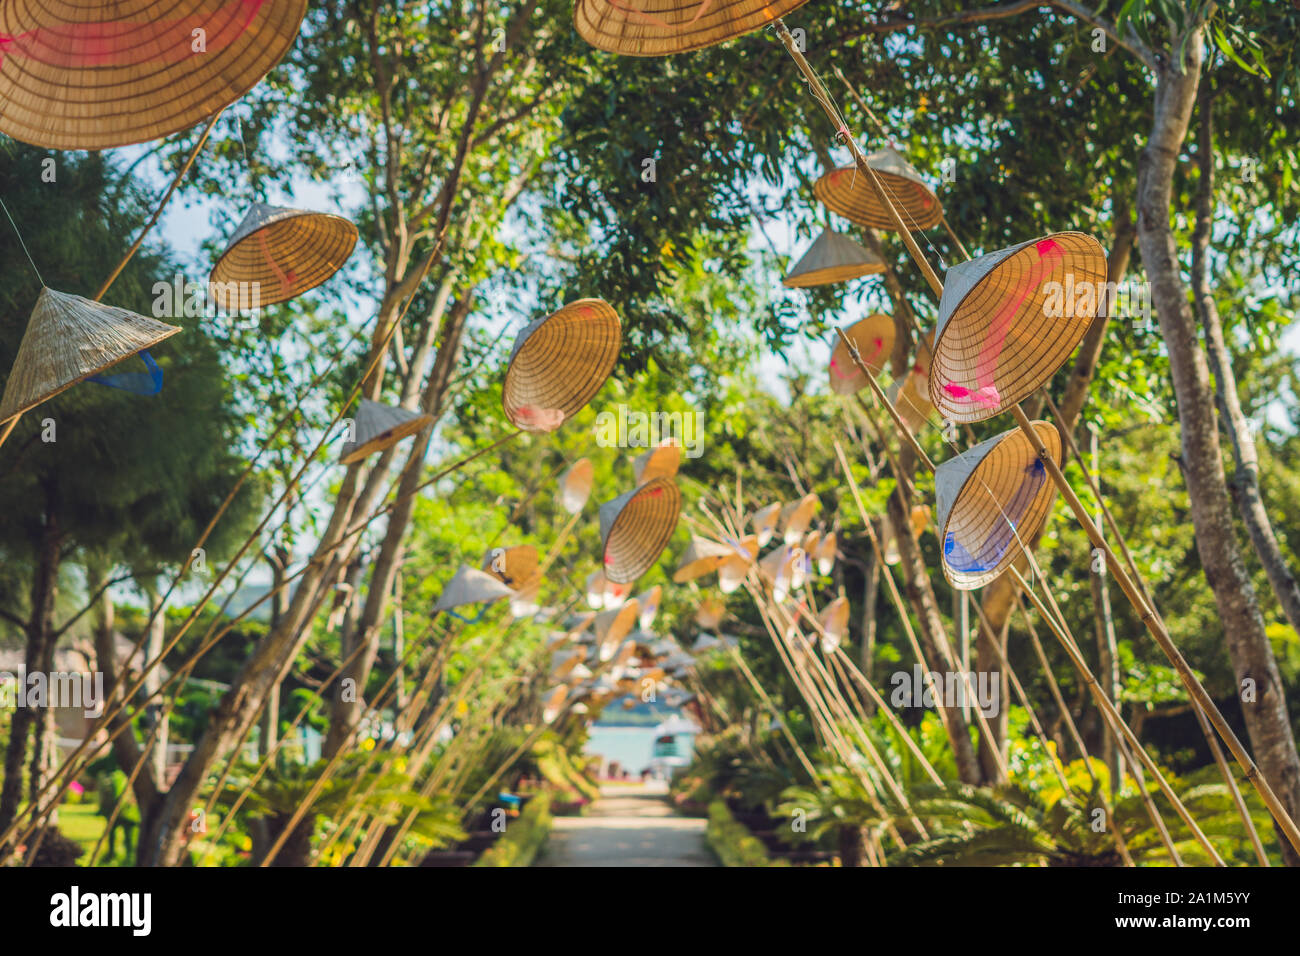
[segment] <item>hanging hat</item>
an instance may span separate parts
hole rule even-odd
[[[800,541],[808,528],[813,516],[820,505],[820,501],[816,495],[810,493],[797,501],[786,505],[781,512],[781,517],[784,540],[787,545],[795,545]]]
[[[634,478],[636,485],[640,486],[659,476],[670,478],[675,477],[679,469],[681,458],[681,447],[675,442],[670,440],[662,443],[639,456],[634,461]]]
[[[607,578],[615,582],[633,582],[653,566],[666,546],[676,528],[681,506],[680,492],[672,479],[660,477],[601,506],[599,511],[604,571]]]
[[[808,565],[806,555],[801,547],[786,545],[775,549],[759,562],[760,574],[772,585],[775,599],[780,602],[791,592],[801,587],[806,577]]]
[[[594,475],[594,466],[588,458],[583,457],[573,463],[560,478],[560,493],[559,500],[562,508],[571,515],[576,515],[582,511],[591,494]]]
[[[656,585],[641,594],[636,599],[640,610],[638,621],[639,627],[643,630],[647,630],[653,622],[658,612],[663,589],[660,585]]]
[[[559,685],[548,692],[543,708],[543,722],[552,723],[559,715],[570,690],[566,685]]]
[[[1062,232],[993,252],[949,269],[939,307],[935,344],[929,379],[929,399],[945,418],[956,422],[979,422],[995,416],[1045,384],[1075,349],[1097,314],[1107,278],[1107,259],[1098,241],[1081,232]]]
[[[636,650],[636,642],[631,639],[626,639],[617,647],[611,662],[611,666],[616,667],[622,666],[627,664],[634,658]]]
[[[539,559],[535,546],[525,544],[505,548],[497,547],[488,552],[482,563],[482,569],[503,582],[513,590],[517,591],[535,584],[539,578]]]
[[[0,403],[0,421],[5,421],[34,407],[95,374],[177,333],[182,329],[126,310],[101,304],[79,296],[42,288],[18,349]]]
[[[506,416],[516,426],[527,431],[546,432],[553,431],[588,404],[602,386],[614,367],[621,344],[621,323],[610,304],[600,299],[581,299],[566,305],[549,316],[536,320],[521,331],[515,342],[505,375],[503,390],[503,404]]]
[[[937,198],[918,172],[893,148],[885,147],[866,156],[868,165],[874,170],[903,222],[911,231],[926,230],[938,225],[942,216],[942,208]],[[880,201],[867,173],[852,165],[825,173],[814,185],[814,196],[833,212],[860,226],[886,231],[895,231],[896,226],[886,206]]]
[[[789,288],[806,288],[848,281],[869,274],[882,273],[885,269],[885,263],[874,253],[847,236],[826,227],[783,280],[783,285]]]
[[[732,549],[726,545],[698,536],[692,535],[690,543],[673,576],[674,583],[685,583],[702,577],[717,570],[732,553]]]
[[[944,462],[934,472],[944,573],[956,589],[972,590],[994,581],[1022,550],[1044,522],[1053,500],[1053,486],[1047,479],[1045,466],[1024,433],[1017,428],[989,439]],[[1032,422],[1037,434],[1059,465],[1062,445],[1058,430],[1050,422]]]
[[[594,676],[594,672],[583,663],[578,663],[569,671],[568,680],[569,684],[574,684],[584,681],[589,680]]]
[[[819,622],[823,631],[821,640],[823,651],[828,653],[839,647],[847,633],[850,610],[850,603],[846,597],[840,596],[835,599],[826,606],[818,616]]]
[[[410,435],[414,434],[433,422],[433,416],[399,407],[389,406],[362,397],[354,421],[355,441],[344,442],[339,463],[350,464],[360,461],[372,454],[386,449]]]
[[[621,607],[598,614],[595,618],[593,624],[600,661],[605,662],[611,659],[615,650],[637,623],[639,612],[638,602],[634,599]]]
[[[595,617],[595,611],[586,611],[572,616],[565,622],[566,632],[570,635],[578,635],[590,626]],[[575,637],[574,640],[581,640],[581,637]]]
[[[860,359],[873,375],[879,375],[888,361],[893,348],[895,333],[894,321],[890,316],[878,313],[864,318],[845,331],[845,336],[857,347]],[[833,335],[829,372],[831,392],[841,395],[851,395],[868,386],[868,380],[854,361],[850,351],[838,334]]]
[[[708,597],[701,602],[696,611],[696,622],[703,628],[711,630],[716,628],[725,616],[726,612],[726,604],[715,597]]]
[[[758,510],[753,516],[751,524],[752,529],[757,537],[758,544],[760,548],[767,545],[775,531],[778,520],[782,510],[781,502],[776,502]]]
[[[541,583],[540,576],[536,576],[530,583],[526,583],[515,591],[509,600],[511,619],[519,619],[532,616],[539,620],[544,619],[544,612],[538,601]]]
[[[760,549],[757,536],[750,535],[737,542],[729,541],[730,553],[718,570],[718,581],[720,590],[725,594],[732,593],[742,585],[750,567],[754,564]]]
[[[47,148],[100,150],[158,139],[186,129],[218,112],[250,90],[285,55],[297,34],[307,6],[306,0],[124,0],[112,3],[88,3],[83,0],[28,0],[0,3],[0,132],[27,143]]]
[[[928,397],[928,376],[913,369],[908,372],[901,384],[896,380],[887,391],[887,397],[911,432],[915,434],[926,425],[934,408]]]
[[[571,673],[574,668],[581,663],[585,655],[580,654],[576,651],[563,651],[553,655],[550,675],[552,680],[562,680]]]
[[[214,265],[210,277],[210,292],[217,306],[227,311],[244,310],[285,302],[324,283],[340,269],[353,252],[359,232],[350,221],[334,215],[254,203],[228,242],[226,250]]]
[[[832,572],[836,558],[838,554],[836,532],[830,531],[822,540],[813,557],[817,565],[818,571],[821,575],[828,575]]]
[[[885,563],[891,565],[897,564],[901,558],[894,526],[889,517],[885,516],[882,521],[883,554]],[[916,505],[911,509],[910,520],[913,539],[918,539],[928,525],[932,510],[926,505]]]
[[[451,609],[469,604],[494,602],[513,593],[509,587],[491,575],[462,564],[453,577],[447,584],[434,607],[434,612]]]
[[[574,21],[578,34],[594,47],[610,52],[634,56],[662,56],[708,47],[761,29],[802,6],[807,0],[575,0]]]
[[[586,600],[588,607],[595,609],[604,608],[606,580],[602,571],[597,570],[588,575],[586,583]]]
[[[818,528],[807,533],[800,544],[800,546],[808,557],[812,559],[820,546],[821,532]]]

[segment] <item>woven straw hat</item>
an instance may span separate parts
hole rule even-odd
[[[848,236],[826,227],[783,280],[783,285],[789,288],[806,288],[848,281],[865,275],[881,273],[885,270],[885,263],[873,252],[867,249]]]
[[[599,511],[604,571],[607,579],[617,583],[633,582],[653,566],[668,543],[676,527],[681,507],[680,491],[672,479],[659,477],[602,505]]]
[[[209,290],[217,306],[227,311],[243,310],[285,302],[324,283],[340,269],[352,253],[358,237],[358,230],[349,220],[333,215],[254,203],[228,242],[227,248],[211,270]]]
[[[582,511],[591,494],[594,477],[594,467],[591,461],[586,457],[576,460],[564,473],[560,479],[560,506],[571,515],[576,515]]]
[[[894,526],[887,516],[882,519],[882,536],[884,540],[883,553],[885,563],[892,565],[897,564],[901,558]],[[913,539],[918,539],[928,525],[932,510],[926,505],[915,505],[909,514]]]
[[[832,572],[838,553],[836,532],[830,531],[822,540],[813,556],[820,574],[824,576]]]
[[[756,511],[751,520],[751,528],[757,537],[760,548],[765,546],[771,539],[775,532],[782,507],[781,502],[775,502]]]
[[[280,61],[296,37],[307,6],[306,0],[119,0],[113,3],[89,3],[84,0],[5,0],[0,9],[0,132],[34,145],[56,149],[103,149],[154,140],[188,128],[238,99]]]
[[[798,544],[807,530],[815,513],[820,506],[820,501],[816,495],[810,493],[797,501],[785,505],[781,511],[781,518],[784,540],[787,545],[793,545]]]
[[[515,591],[530,589],[540,581],[538,551],[534,546],[525,544],[503,548],[494,548],[485,556],[481,568]]]
[[[823,631],[822,638],[822,645],[823,651],[828,653],[839,647],[848,630],[850,610],[850,603],[846,597],[840,596],[835,599],[826,606],[818,616]]]
[[[696,622],[703,628],[711,630],[716,628],[726,615],[726,604],[719,599],[714,597],[707,597],[699,605],[696,612]]]
[[[807,0],[652,0],[575,0],[574,21],[578,34],[594,47],[610,52],[634,56],[662,56],[708,47],[758,30],[802,6]]]
[[[432,416],[403,408],[385,405],[362,397],[354,420],[356,441],[344,442],[340,457],[340,464],[350,464],[360,461],[372,454],[383,450],[419,431],[433,422]]]
[[[513,593],[511,589],[497,578],[491,575],[462,564],[443,590],[433,609],[436,612],[476,603],[490,603],[509,596]]]
[[[911,432],[916,433],[927,424],[934,407],[929,400],[928,391],[928,375],[913,369],[908,372],[901,384],[894,382],[887,391],[887,396]]]
[[[895,333],[894,321],[889,315],[874,314],[859,321],[845,331],[845,336],[857,347],[862,364],[868,368],[873,375],[879,375],[888,361],[893,348]],[[855,363],[849,349],[836,332],[832,339],[832,351],[828,369],[831,390],[838,395],[851,395],[868,386],[868,380]]]
[[[566,305],[549,316],[536,320],[521,331],[513,347],[503,385],[503,404],[507,418],[520,429],[539,432],[553,431],[588,404],[602,386],[614,367],[621,344],[621,322],[612,307],[601,299],[581,299]]]
[[[786,545],[776,548],[759,562],[760,574],[772,587],[777,600],[783,600],[786,595],[800,587],[805,579],[807,567],[807,558],[801,547]]]
[[[977,422],[989,419],[1027,396],[1049,380],[1071,354],[1097,314],[1097,294],[1107,280],[1107,259],[1098,241],[1080,232],[1062,232],[1003,249],[953,267],[948,271],[940,303],[934,351],[929,378],[929,399],[945,418],[957,422]],[[1075,289],[1093,292],[1086,301],[1075,299]]]
[[[657,615],[662,597],[662,586],[655,585],[636,597],[639,608],[638,625],[643,632],[649,628]]]
[[[593,624],[600,661],[605,662],[610,660],[618,646],[637,624],[639,613],[639,607],[637,601],[633,599],[622,606],[596,615]]]
[[[1027,543],[1043,523],[1051,507],[1054,489],[1041,462],[1023,431],[1013,429],[982,442],[936,468],[935,482],[944,574],[956,589],[972,590],[995,580],[1021,551],[1018,541]],[[1042,442],[1060,464],[1062,443],[1055,425],[1040,421],[1031,423]]]
[[[552,655],[552,665],[550,673],[551,678],[555,680],[563,680],[585,658],[585,654],[575,650],[566,650]]]
[[[666,441],[638,456],[633,462],[635,483],[640,486],[659,476],[672,478],[677,475],[681,460],[681,447],[672,441]]]
[[[732,555],[732,549],[726,545],[698,536],[692,535],[691,541],[671,579],[676,583],[685,583],[697,579],[715,571]]]
[[[718,581],[720,590],[725,594],[732,593],[742,585],[750,567],[754,564],[760,549],[757,536],[750,535],[737,542],[728,542],[731,549],[729,555],[718,569]]]
[[[0,421],[5,421],[34,407],[89,377],[179,332],[180,328],[122,309],[105,305],[79,296],[42,288],[15,357],[0,404]]]
[[[543,710],[543,721],[550,724],[559,716],[569,692],[567,685],[560,685],[547,692]]]
[[[885,147],[867,156],[868,165],[876,172],[904,224],[914,231],[930,229],[940,222],[943,210],[937,198],[918,172],[893,148]],[[880,201],[866,173],[851,165],[833,170],[820,177],[814,186],[814,196],[833,212],[860,226],[886,231],[895,231],[895,225],[889,211]]]

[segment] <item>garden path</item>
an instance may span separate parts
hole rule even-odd
[[[602,796],[584,816],[556,817],[547,844],[535,865],[545,867],[640,867],[717,866],[705,843],[706,820],[679,816],[666,801],[666,789],[661,785],[650,784],[645,786],[608,785],[602,788]]]

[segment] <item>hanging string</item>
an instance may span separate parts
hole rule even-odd
[[[14,219],[1,198],[0,200],[0,208],[3,208],[6,215],[30,264],[42,287],[46,286],[21,233]]]

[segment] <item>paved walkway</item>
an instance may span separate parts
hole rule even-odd
[[[666,803],[664,786],[651,784],[646,786],[603,786],[601,799],[588,809],[584,816],[554,818],[553,828],[543,853],[534,865],[545,867],[640,867],[717,866],[705,843],[705,819],[681,817]]]

